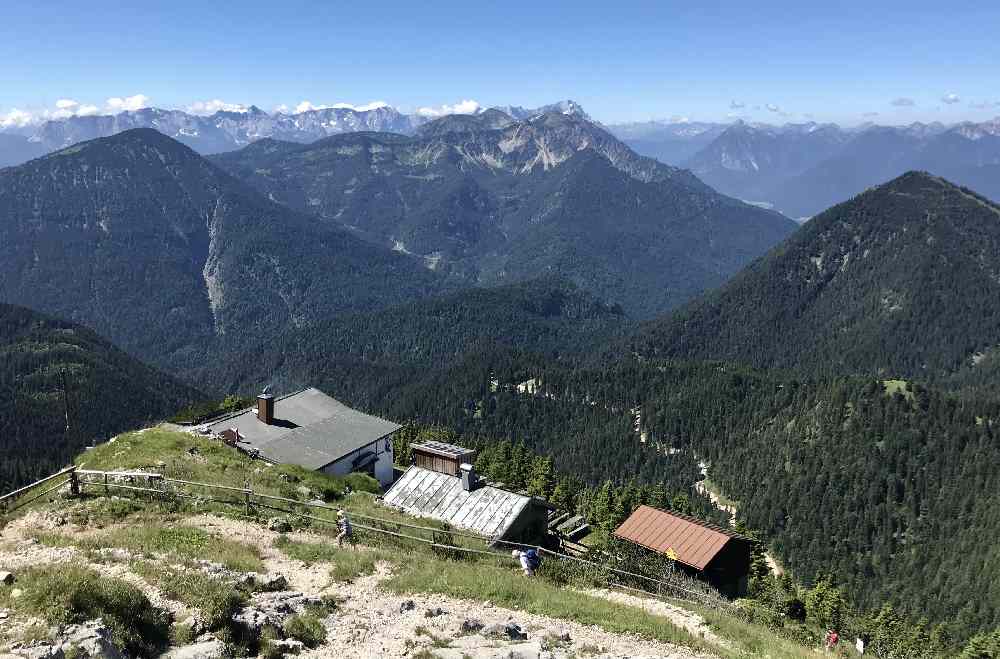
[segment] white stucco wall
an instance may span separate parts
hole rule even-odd
[[[387,488],[393,481],[394,469],[394,458],[391,437],[381,439],[357,450],[324,467],[319,471],[334,476],[345,476],[353,472],[352,465],[357,456],[369,451],[376,453],[377,457],[375,464],[375,477],[383,488]],[[388,443],[388,450],[385,449]]]

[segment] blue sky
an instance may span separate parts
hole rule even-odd
[[[319,2],[283,1],[128,3],[5,0],[0,25],[0,118],[12,112],[52,113],[61,99],[64,112],[96,112],[145,104],[182,108],[211,99],[272,109],[279,105],[386,102],[406,110],[473,100],[485,106],[507,103],[531,106],[566,98],[577,99],[594,118],[607,122],[683,117],[695,120],[725,120],[729,114],[764,121],[832,120],[846,123],[981,119],[1000,115],[1000,3],[875,0],[864,2],[615,2]]]

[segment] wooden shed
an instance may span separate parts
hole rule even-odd
[[[746,594],[751,561],[751,540],[732,531],[689,516],[664,511],[648,506],[640,506],[615,532],[615,536],[632,542],[653,551],[669,556],[688,573],[706,580],[728,597],[738,597]]]
[[[476,457],[476,450],[436,441],[411,444],[412,463],[416,466],[453,476],[460,476],[461,472],[460,466],[464,463],[472,464]]]

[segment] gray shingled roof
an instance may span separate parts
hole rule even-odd
[[[409,468],[383,497],[384,503],[415,516],[427,517],[446,522],[457,528],[465,529],[486,537],[502,539],[508,528],[529,505],[531,497],[514,493],[489,486],[481,486],[470,492],[463,489],[461,478],[415,466]]]
[[[217,433],[236,427],[242,440],[240,446],[246,449],[258,449],[263,457],[274,462],[297,464],[310,469],[319,469],[399,430],[400,425],[353,409],[313,387],[275,400],[275,424],[265,424],[258,420],[255,407],[217,421],[209,426],[210,432]]]

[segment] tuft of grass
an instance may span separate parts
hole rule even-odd
[[[192,643],[195,639],[194,631],[191,625],[183,624],[176,624],[171,628],[170,639],[171,645],[178,646],[186,645]]]
[[[593,597],[576,591],[566,590],[541,580],[526,578],[516,571],[483,563],[472,569],[466,564],[424,556],[421,561],[409,564],[384,585],[396,593],[435,593],[469,599],[488,600],[498,605],[531,613],[570,620],[586,625],[595,625],[613,633],[627,633],[655,640],[682,645],[704,651],[716,651],[715,648],[664,618],[634,608]]]
[[[150,582],[158,586],[166,597],[179,601],[192,608],[199,610],[208,628],[213,631],[230,628],[232,616],[247,604],[247,595],[232,584],[199,571],[169,568],[146,562],[137,562],[132,569]]]
[[[17,610],[39,617],[51,625],[77,624],[100,617],[111,631],[114,644],[129,655],[147,657],[157,655],[169,642],[169,617],[167,613],[153,606],[142,591],[125,581],[103,576],[93,570],[77,565],[66,565],[57,570],[38,568],[28,569],[19,574],[18,585],[24,594],[11,602]]]
[[[432,647],[439,648],[446,648],[450,646],[450,641],[445,638],[437,636],[430,631],[425,625],[419,625],[414,629],[414,633],[418,636],[426,636],[431,642]]]
[[[334,544],[293,541],[286,536],[280,536],[274,541],[273,545],[291,558],[311,564],[325,562],[332,563],[331,577],[334,581],[341,582],[349,581],[357,577],[374,573],[378,561],[394,561],[398,555],[383,549],[351,549],[339,548]]]
[[[289,636],[301,642],[308,648],[315,648],[327,641],[327,631],[320,618],[310,613],[301,613],[289,617],[283,624],[284,631]]]
[[[774,659],[802,659],[815,656],[813,650],[784,637],[765,627],[749,623],[738,618],[704,607],[686,602],[676,603],[700,615],[717,634],[731,643],[734,649],[725,649],[717,650],[723,657],[735,659],[747,656],[762,656]]]
[[[38,532],[32,536],[41,543],[51,546],[75,546],[86,551],[95,552],[101,548],[112,547],[125,549],[136,555],[167,554],[182,560],[192,560],[203,559],[218,562],[230,569],[240,571],[262,571],[263,567],[259,552],[253,547],[228,539],[219,537],[197,528],[181,526],[156,526],[151,519],[149,526],[129,525],[82,538],[75,538],[53,532]]]

